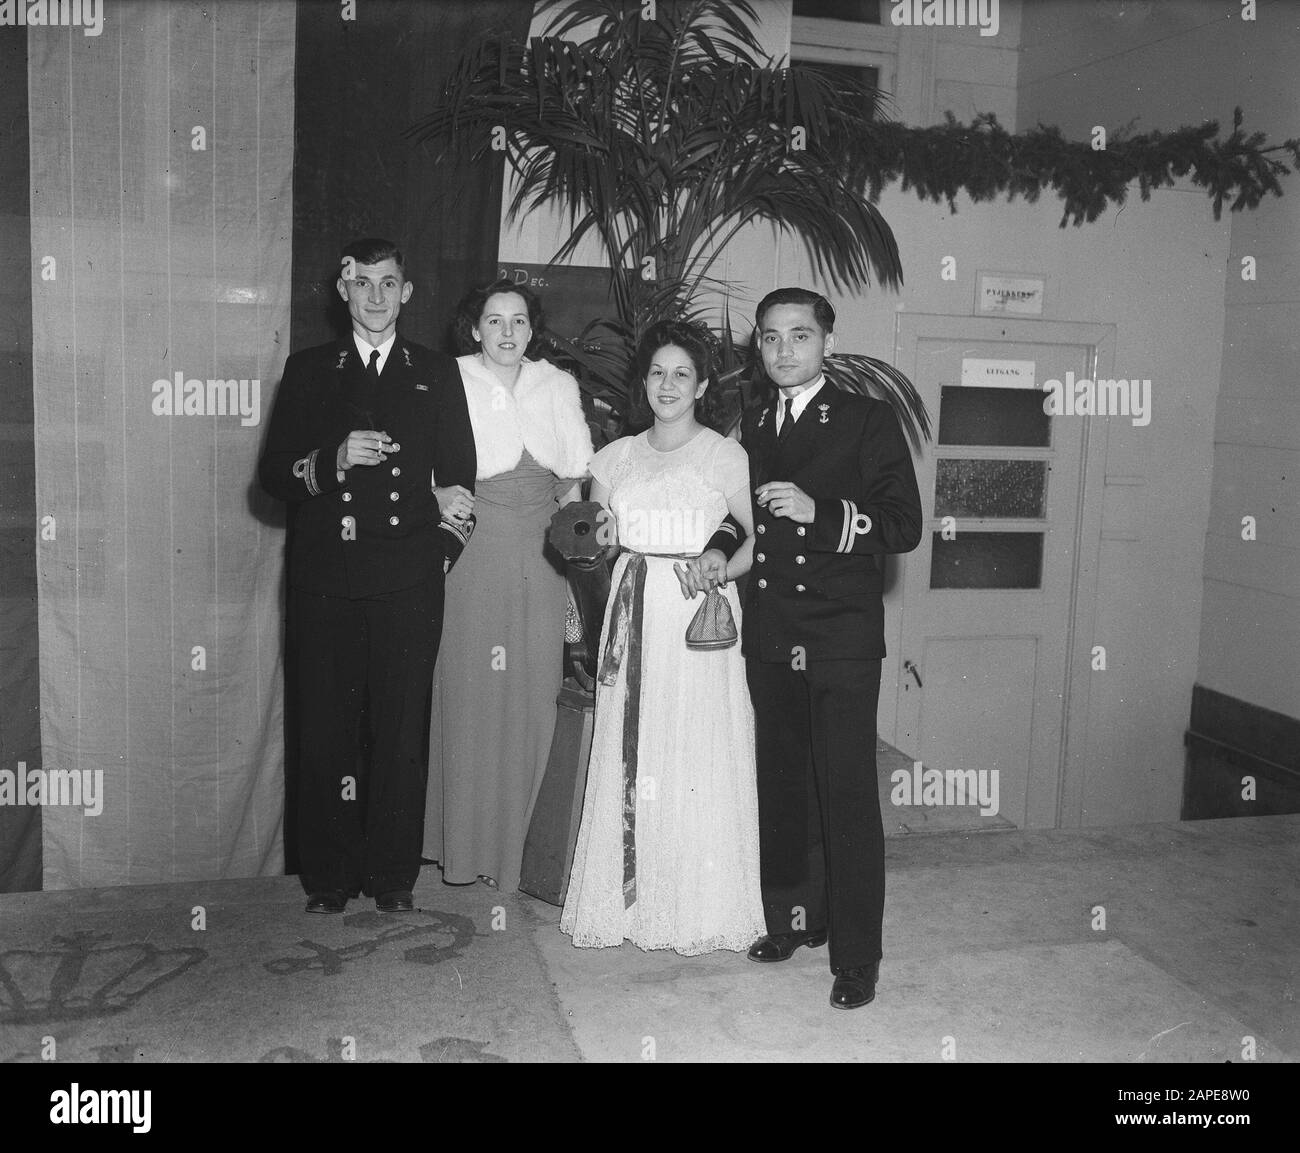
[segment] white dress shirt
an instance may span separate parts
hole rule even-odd
[[[354,331],[352,335],[357,349],[361,357],[363,365],[368,367],[371,353],[377,346],[380,355],[377,364],[378,371],[382,374],[386,361],[395,341],[396,332],[380,345],[376,346],[371,345]]]
[[[817,378],[794,396],[790,411],[791,419],[796,422],[803,412],[825,383],[825,374],[819,374]],[[777,413],[776,430],[779,436],[785,417],[785,401],[790,398],[782,393],[779,397]]]

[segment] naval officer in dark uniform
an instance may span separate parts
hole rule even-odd
[[[821,361],[833,349],[835,312],[825,297],[804,289],[784,287],[763,298],[757,310],[757,337],[764,367],[778,394],[743,417],[741,439],[749,455],[754,509],[753,561],[743,607],[743,645],[755,714],[761,879],[768,933],[750,949],[749,958],[766,963],[787,960],[799,946],[817,947],[829,941],[832,1006],[858,1008],[874,999],[880,957],[884,894],[884,848],[876,769],[876,719],[883,644],[883,554],[910,552],[921,539],[922,515],[914,469],[906,441],[888,404],[840,390],[825,380]],[[716,578],[725,549],[702,555],[697,565],[705,583]]]
[[[259,467],[261,486],[290,505],[286,646],[295,658],[296,684],[290,684],[299,724],[300,775],[298,815],[302,883],[308,893],[307,912],[342,913],[348,899],[366,891],[382,912],[409,911],[421,858],[427,761],[425,753],[431,680],[441,634],[445,575],[472,533],[475,448],[460,372],[453,358],[407,341],[395,333],[398,314],[412,292],[400,249],[390,241],[369,238],[344,248],[337,290],[349,309],[352,332],[340,341],[296,353],[287,360]],[[363,715],[368,718],[369,763],[360,760]]]

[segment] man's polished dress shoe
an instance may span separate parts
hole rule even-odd
[[[779,934],[770,934],[762,938],[752,946],[748,952],[749,959],[759,962],[777,962],[789,959],[798,947],[803,946],[814,948],[824,945],[827,940],[827,930],[805,932],[795,932]]]
[[[853,1009],[865,1006],[874,1000],[879,966],[878,962],[871,965],[837,970],[830,998],[830,1002],[833,1007],[844,1009]]]
[[[311,893],[304,911],[308,913],[331,914],[340,914],[344,912],[347,901],[347,896],[342,890],[332,890]]]
[[[410,890],[394,890],[382,893],[376,896],[375,901],[377,910],[381,912],[409,912],[414,911],[413,896]]]

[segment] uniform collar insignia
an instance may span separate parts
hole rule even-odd
[[[339,356],[336,365],[336,370],[342,370],[348,358],[348,350],[345,348],[339,351]]]
[[[770,407],[765,407],[762,412],[757,423],[757,428],[763,428],[767,420],[769,414],[771,410]]]
[[[828,413],[830,408],[830,405],[826,403],[821,403],[816,406],[820,412],[820,423],[825,424],[829,423]]]
[[[412,363],[409,348],[402,344],[401,350],[406,367],[412,367]]]

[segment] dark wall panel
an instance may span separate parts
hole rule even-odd
[[[32,353],[32,311],[27,36],[9,31],[0,37],[0,175],[0,265],[10,273],[0,279],[0,771],[33,773],[42,770],[39,710],[39,670],[35,548],[38,516],[35,501]],[[39,890],[42,886],[41,810],[36,807],[0,805],[0,892]]]
[[[431,109],[463,46],[486,28],[512,29],[525,38],[532,11],[531,0],[438,0],[366,0],[356,5],[356,20],[345,21],[335,0],[300,0],[298,7],[295,130],[292,347],[297,350],[332,338],[340,318],[333,286],[340,247],[357,236],[385,236],[402,244],[416,292],[404,310],[401,328],[408,338],[449,352],[450,312],[468,286],[496,272],[503,161],[501,156],[470,166],[434,165],[427,149],[402,136],[403,131]]]

